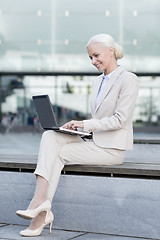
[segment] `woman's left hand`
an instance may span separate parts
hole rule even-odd
[[[78,128],[83,128],[84,126],[83,121],[77,121],[73,120],[71,121],[66,123],[61,127],[65,128],[75,130]]]

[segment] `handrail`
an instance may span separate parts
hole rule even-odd
[[[97,72],[57,72],[43,71],[37,72],[39,71],[21,71],[17,72],[15,71],[11,71],[5,72],[7,71],[1,71],[0,74],[0,76],[11,76],[15,75],[22,76],[97,76],[101,73]],[[155,77],[160,76],[160,72],[134,72],[136,75],[141,77],[146,76],[148,77],[149,76]]]

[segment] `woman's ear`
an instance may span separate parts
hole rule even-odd
[[[110,52],[110,56],[114,56],[114,48],[112,47],[109,48]]]

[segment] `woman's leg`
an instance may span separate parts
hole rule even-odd
[[[39,157],[37,167],[35,171],[35,174],[40,176],[46,180],[48,184],[44,189],[48,191],[44,191],[48,198],[52,201],[58,182],[64,164],[68,164],[72,163],[79,164],[88,164],[109,165],[120,164],[123,162],[125,151],[118,150],[114,149],[103,149],[97,146],[92,142],[84,142],[81,138],[62,134],[51,132],[53,131],[48,131],[43,135],[41,144]],[[40,226],[40,220],[45,219],[45,215],[41,215],[44,213],[42,213],[31,221],[30,229],[34,229]],[[39,196],[38,192],[35,197]],[[39,193],[38,187],[36,187]]]
[[[72,142],[68,144],[63,146],[61,149],[59,156],[65,163],[66,164],[78,164],[97,165],[113,165],[122,164],[125,156],[125,151],[123,150],[107,148],[103,148],[99,147],[92,141],[84,142],[79,142],[78,143]]]
[[[46,201],[47,199],[47,195],[48,181],[44,178],[38,175],[36,177],[36,185],[35,192],[33,198],[28,207],[28,209],[32,210],[33,209],[34,209],[42,203]]]
[[[72,135],[58,133],[51,130],[43,133],[40,145],[40,149],[39,152],[37,165],[36,169],[34,173],[36,176],[37,181],[34,196],[29,206],[30,208],[39,203],[43,199],[47,199],[47,190],[50,180],[51,176],[55,175],[55,181],[58,182],[60,173],[64,166],[64,162],[63,160],[58,158],[60,152],[62,147],[66,144],[73,142],[83,141],[82,139],[76,136],[70,136]]]
[[[64,164],[63,160],[58,157],[59,154],[61,149],[64,145],[74,141],[75,142],[83,141],[82,139],[76,136],[72,136],[54,132],[55,131],[46,131],[42,136],[40,147],[38,160],[36,169],[34,173],[36,176],[36,186],[34,196],[30,204],[29,205],[28,209],[34,209],[42,203],[49,198],[52,202],[52,198],[48,196],[48,189],[49,185],[52,189],[52,193],[53,191],[55,192],[59,179],[62,170],[64,166]],[[46,214],[45,212],[40,213],[36,218],[32,220],[29,228],[31,229],[35,229],[42,225],[44,221]]]
[[[93,141],[90,141],[86,142],[82,140],[83,141],[75,142],[71,142],[62,146],[58,157],[57,158],[57,164],[62,161],[63,161],[65,165],[74,164],[99,165],[113,165],[122,164],[125,156],[125,151],[116,149],[105,149],[101,148],[96,145],[95,145]],[[57,171],[57,168],[55,164],[55,168],[53,171],[49,181],[48,190],[48,197],[52,202],[53,196],[54,198],[55,191],[58,183],[57,180],[57,174],[58,176],[58,180],[60,176],[60,172]]]
[[[34,196],[28,208],[29,209],[34,209],[42,203],[46,201],[47,199],[47,195],[48,181],[44,178],[38,175],[37,174],[36,181],[36,186]],[[40,227],[43,223],[46,216],[46,212],[42,212],[34,219],[32,221],[30,225],[30,229],[36,229]]]

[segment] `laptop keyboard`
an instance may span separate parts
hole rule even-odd
[[[68,129],[61,127],[58,128],[61,130],[62,130],[66,132],[79,133],[83,135],[86,134],[84,135],[89,136],[92,134],[84,132],[75,130]]]

